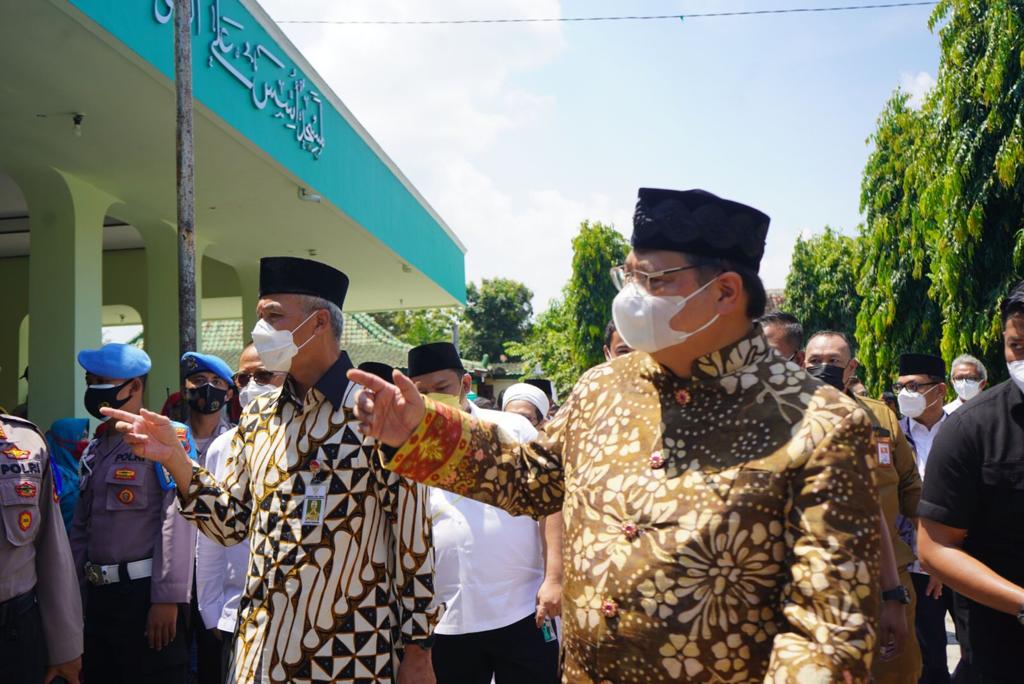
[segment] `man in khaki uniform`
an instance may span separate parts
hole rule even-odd
[[[83,648],[81,596],[59,505],[59,490],[44,437],[35,425],[19,418],[3,415],[0,419],[0,519],[3,532],[0,537],[0,680],[10,684],[38,684],[60,677],[73,684],[77,684]]]
[[[898,516],[914,517],[921,496],[922,484],[917,468],[915,455],[894,414],[883,402],[846,391],[848,395],[864,408],[872,425],[872,434],[869,454],[872,478],[877,488],[899,576],[899,586],[893,587],[883,580],[883,624],[885,612],[902,604],[908,625],[913,626],[917,599],[907,568],[916,558],[909,545],[900,538],[896,525]],[[810,337],[805,352],[807,371],[842,390],[854,377],[857,365],[846,336],[836,331],[824,331]],[[887,644],[882,643],[872,671],[877,684],[900,684],[917,682],[922,666],[920,649],[914,630],[910,629],[903,649],[887,658]]]

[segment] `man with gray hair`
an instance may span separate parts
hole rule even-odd
[[[235,684],[314,684],[318,682],[393,684],[434,684],[430,650],[438,610],[434,605],[433,549],[425,488],[381,468],[352,411],[357,388],[345,375],[353,367],[347,354],[340,350],[341,312],[348,286],[348,276],[326,264],[293,257],[268,257],[261,260],[258,318],[251,338],[265,370],[287,375],[282,386],[256,398],[246,407],[217,476],[188,460],[167,418],[150,413],[108,412],[137,456],[162,463],[175,479],[181,513],[210,539],[224,546],[249,541],[248,572],[240,601],[229,680]]]
[[[980,360],[970,354],[963,354],[956,358],[951,366],[950,380],[958,397],[944,406],[945,413],[950,414],[967,402],[978,396],[987,385],[987,369]]]

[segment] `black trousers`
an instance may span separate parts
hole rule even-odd
[[[47,656],[39,609],[34,592],[14,598],[0,606],[0,680],[8,684],[40,684],[43,680],[46,668]]]
[[[196,680],[197,684],[223,684],[225,675],[221,670],[222,662],[222,642],[218,640],[211,630],[206,629],[198,609],[195,586],[193,584],[193,597],[191,601],[191,622],[197,655],[197,663]]]
[[[437,635],[431,652],[434,671],[438,684],[490,684],[493,675],[496,684],[556,684],[559,679],[558,667],[559,651],[558,641],[545,642],[541,630],[536,627],[533,613],[518,622],[498,629],[462,635]]]
[[[953,613],[952,598],[952,590],[948,587],[943,587],[942,595],[937,599],[927,596],[926,591],[929,581],[929,575],[911,572],[911,579],[918,598],[915,619],[916,632],[922,655],[923,667],[919,684],[950,684],[950,676],[947,664],[947,635],[945,623],[945,615]]]
[[[83,673],[86,682],[110,684],[184,684],[187,678],[189,661],[188,640],[188,604],[179,605],[176,634],[171,643],[159,651],[150,648],[145,635],[146,622],[151,604],[150,593],[151,582],[148,578],[98,587],[90,585],[87,590],[84,638]]]
[[[981,672],[975,667],[961,661],[954,672],[952,679],[953,684],[1009,684],[1019,682],[1021,677],[1021,672],[1005,673],[1001,675],[996,675]]]
[[[229,684],[228,677],[230,672],[231,664],[234,653],[235,639],[235,633],[218,630],[221,637],[220,646],[221,644],[220,659],[220,683]]]

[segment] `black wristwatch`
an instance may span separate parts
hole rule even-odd
[[[911,597],[907,588],[901,585],[900,585],[892,589],[882,591],[881,596],[883,602],[892,601],[897,601],[902,604],[907,605],[911,603]]]
[[[1024,604],[1020,609],[1017,614],[1017,619],[1019,623],[1023,626],[1024,626]]]

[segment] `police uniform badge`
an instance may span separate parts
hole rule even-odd
[[[14,490],[18,496],[24,498],[34,498],[37,493],[37,486],[33,483],[29,481],[23,481],[14,486]]]
[[[172,420],[171,424],[175,431],[176,436],[184,450],[192,461],[198,461],[198,450],[192,437],[190,429],[186,425]],[[158,481],[163,491],[170,491],[174,489],[176,485],[173,478],[160,463],[154,463],[154,467],[158,478]]]
[[[1,452],[6,456],[15,460],[26,460],[31,455],[30,451],[21,449],[12,443]]]

